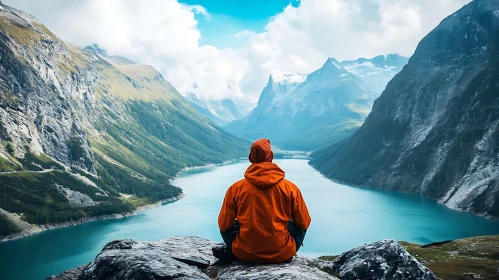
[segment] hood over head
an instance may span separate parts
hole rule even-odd
[[[284,178],[285,173],[277,164],[270,162],[262,162],[258,163],[255,163],[249,166],[246,171],[244,177],[254,185],[258,187],[269,187],[274,185]]]
[[[263,139],[259,139],[252,144],[248,158],[251,163],[268,162],[272,162],[274,156],[272,151],[271,148],[270,140],[269,140],[265,138],[261,138]]]

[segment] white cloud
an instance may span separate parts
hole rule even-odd
[[[56,0],[44,0],[43,5],[37,0],[6,0],[5,2],[35,14],[63,39],[83,45],[97,43],[110,52],[127,57],[141,63],[153,65],[175,86],[182,92],[193,91],[204,97],[219,98],[230,96],[247,96],[253,99],[257,98],[271,72],[288,72],[309,73],[322,65],[328,56],[332,56],[340,60],[374,56],[389,53],[398,53],[409,56],[413,53],[419,41],[445,17],[466,4],[468,0],[301,0],[299,7],[287,6],[282,12],[271,18],[261,34],[246,29],[234,34],[235,40],[248,40],[243,49],[220,49],[199,43],[201,36],[195,14],[210,18],[209,12],[203,6],[182,4],[174,0],[109,0],[105,1],[95,0],[78,1]]]
[[[183,4],[184,7],[191,11],[192,11],[197,14],[201,14],[205,16],[206,18],[210,18],[211,16],[206,9],[206,8],[200,5],[189,5]]]
[[[412,1],[374,0],[370,1],[360,0],[355,1],[339,0],[320,1],[316,0],[303,0],[299,7],[288,6],[283,12],[275,16],[266,26],[265,32],[251,36],[249,41],[248,50],[256,65],[255,74],[259,71],[266,74],[273,71],[310,72],[318,68],[328,56],[332,56],[340,60],[374,56],[389,53],[398,53],[408,56],[412,55],[419,41],[445,17],[455,11],[469,1],[465,0],[445,1]]]

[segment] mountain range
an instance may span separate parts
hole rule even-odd
[[[226,124],[231,121],[238,119],[249,113],[252,108],[247,104],[250,104],[246,101],[238,99],[231,98],[217,99],[199,98],[195,93],[190,92],[185,95],[185,97],[198,112],[210,119],[214,121],[216,124],[221,126]]]
[[[372,59],[361,58],[357,60],[340,62],[333,58],[328,58],[321,68],[308,75],[298,74],[287,74],[271,75],[266,86],[261,93],[257,106],[247,116],[223,126],[227,131],[251,140],[263,137],[268,138],[281,148],[291,150],[302,150],[309,151],[341,140],[349,136],[361,125],[371,109],[372,103],[388,82],[405,64],[407,58],[393,54],[385,56],[379,56]]]
[[[73,221],[95,216],[132,211],[136,206],[178,197],[182,191],[168,181],[185,167],[219,163],[246,155],[249,143],[224,131],[196,111],[185,98],[152,67],[139,64],[122,57],[110,56],[95,46],[84,49],[62,41],[32,16],[3,4],[0,18],[0,236],[20,230],[12,221],[17,218],[25,223],[39,225]]]
[[[453,209],[467,211],[490,217],[499,217],[499,15],[499,0],[475,0],[446,18],[420,42],[409,62],[388,84],[386,89],[374,103],[373,109],[362,126],[351,138],[315,152],[311,164],[328,177],[354,185],[416,193],[429,197]]]
[[[360,58],[356,60],[346,61],[341,61],[341,66],[353,74],[361,78],[366,87],[374,94],[374,98],[377,98],[385,88],[388,83],[408,62],[409,58],[395,54],[390,54],[386,55],[380,55],[373,58],[372,59]]]

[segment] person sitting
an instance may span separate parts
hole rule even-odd
[[[222,237],[227,246],[226,248],[213,249],[214,256],[223,261],[232,261],[236,259],[253,263],[280,263],[291,260],[303,243],[306,232],[311,222],[311,218],[304,200],[300,191],[296,185],[284,178],[286,174],[277,164],[273,163],[273,154],[269,139],[260,139],[252,144],[248,158],[252,164],[248,167],[244,175],[245,178],[234,183],[227,191],[218,218],[218,223]]]

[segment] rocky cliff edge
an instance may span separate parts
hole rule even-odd
[[[92,262],[61,274],[47,278],[53,280],[124,279],[217,279],[221,280],[236,279],[332,279],[433,279],[438,279],[431,271],[420,263],[412,256],[403,247],[393,240],[383,240],[363,245],[344,253],[333,261],[297,256],[291,261],[286,263],[265,265],[247,264],[237,261],[231,264],[224,264],[218,261],[212,254],[212,248],[223,244],[197,237],[171,237],[155,242],[143,242],[127,239],[113,241],[108,243]]]

